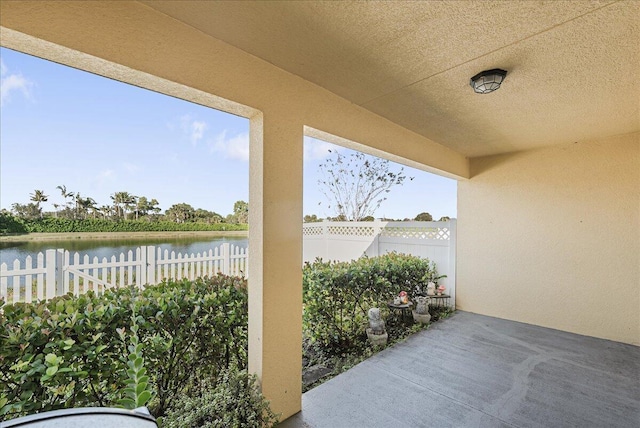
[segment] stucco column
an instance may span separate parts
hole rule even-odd
[[[263,393],[271,403],[272,410],[281,414],[281,421],[301,410],[302,326],[302,204],[303,126],[285,115],[272,115],[266,114],[251,118],[249,216],[249,370],[259,376]]]

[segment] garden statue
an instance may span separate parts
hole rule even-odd
[[[437,289],[437,295],[440,296],[444,293],[446,289],[444,285],[440,285]]]
[[[427,296],[434,296],[435,294],[436,287],[434,282],[429,282],[427,285]]]
[[[416,312],[419,314],[428,314],[428,308],[430,301],[431,300],[427,297],[420,296],[416,297],[416,299],[417,304],[416,308]]]
[[[369,323],[369,327],[372,333],[380,335],[385,333],[385,324],[381,317],[379,308],[372,308],[368,310]]]
[[[383,346],[387,344],[388,334],[386,333],[385,324],[381,317],[379,308],[370,308],[368,312],[369,324],[369,328],[366,329],[367,335],[369,339],[374,346]]]
[[[418,296],[416,300],[417,305],[415,310],[411,311],[415,322],[425,324],[429,323],[431,317],[428,310],[429,307],[430,297]]]

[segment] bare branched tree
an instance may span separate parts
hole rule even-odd
[[[329,150],[330,154],[318,167],[322,177],[318,180],[321,190],[329,202],[327,208],[333,211],[338,219],[350,221],[358,221],[368,216],[373,216],[375,212],[386,199],[391,188],[402,184],[407,177],[403,174],[404,168],[400,168],[398,172],[393,171],[388,160],[370,156],[360,153],[353,153],[346,156],[334,150]]]

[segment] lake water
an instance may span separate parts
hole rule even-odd
[[[216,247],[226,242],[246,248],[249,240],[245,237],[167,237],[162,238],[112,239],[81,239],[53,241],[0,242],[0,263],[12,264],[17,258],[23,266],[27,256],[32,256],[34,263],[39,252],[44,252],[48,249],[64,249],[73,253],[78,252],[82,258],[85,254],[92,258],[96,255],[100,260],[104,257],[110,259],[112,255],[119,256],[120,252],[125,254],[130,250],[134,251],[137,247],[145,245],[152,245],[182,254],[200,253]]]

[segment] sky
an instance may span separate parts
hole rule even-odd
[[[96,200],[98,206],[111,204],[110,194],[121,191],[157,199],[163,211],[176,203],[185,203],[225,215],[232,213],[234,201],[248,200],[249,158],[249,121],[243,118],[47,61],[0,47],[0,208],[9,209],[13,203],[27,204],[34,189],[42,190],[50,197],[42,206],[45,211],[53,211],[53,203],[62,203],[63,199],[57,186],[66,186],[67,190]],[[443,216],[456,217],[456,181],[409,167],[404,167],[404,174],[414,179],[392,189],[374,217],[414,218],[419,212],[430,212],[436,220]],[[335,215],[326,209],[327,201],[318,184],[320,174],[319,165],[332,148],[348,156],[353,151],[305,136],[304,146],[304,214],[315,214],[322,218]],[[397,171],[403,166],[393,163],[393,169]]]

